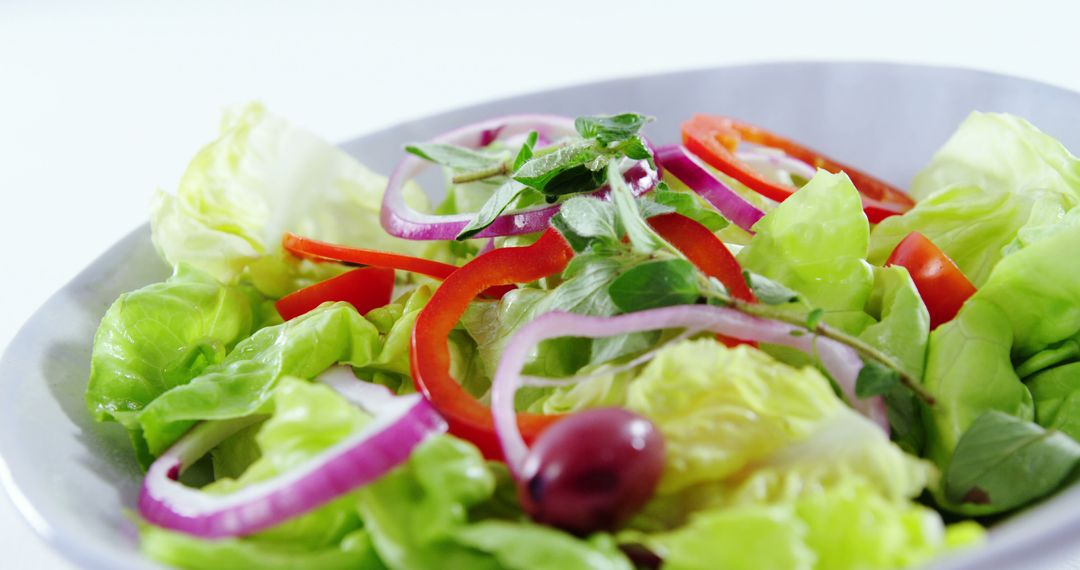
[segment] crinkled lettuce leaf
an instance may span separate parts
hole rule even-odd
[[[859,193],[845,174],[833,174],[819,170],[813,179],[757,222],[755,228],[756,234],[738,254],[738,260],[745,269],[779,282],[803,295],[812,307],[824,309],[824,322],[856,335],[873,321],[863,310],[871,295],[874,280],[871,267],[865,260],[869,241],[869,224],[863,210]]]
[[[142,410],[137,417],[150,452],[158,455],[186,431],[197,420],[243,417],[256,412],[268,402],[280,379],[288,375],[309,380],[338,362],[364,367],[373,361],[381,346],[378,330],[350,305],[342,302],[325,304],[306,314],[281,324],[264,328],[242,341],[220,362],[208,367],[196,378],[161,395]]]
[[[925,366],[927,342],[929,334],[929,314],[907,270],[901,266],[873,267],[874,283],[871,296],[865,308],[868,314],[876,320],[861,332],[859,338],[894,357],[904,370],[916,378],[921,378]]]
[[[924,416],[929,436],[927,451],[930,458],[944,467],[961,435],[984,412],[995,410],[1026,420],[1034,419],[1033,400],[1028,388],[1021,382],[1013,362],[1021,362],[1052,346],[1075,337],[1080,331],[1080,266],[1063,260],[1063,256],[1080,248],[1080,226],[1070,225],[1050,233],[1001,259],[984,286],[971,297],[954,320],[940,327],[931,335],[925,384],[937,401]]]
[[[1026,120],[1010,114],[973,112],[934,156],[929,165],[914,177],[910,191],[916,199],[921,200],[940,190],[956,185],[975,186],[986,192],[995,194],[1036,192],[1049,190],[1068,195],[1070,206],[1080,202],[1080,160],[1071,155],[1059,141],[1040,131]]]
[[[658,492],[663,496],[705,484],[720,484],[707,490],[710,503],[779,502],[849,478],[864,479],[884,496],[900,499],[917,495],[933,475],[932,466],[905,454],[888,440],[886,433],[840,401],[826,378],[813,367],[794,368],[746,345],[730,349],[709,338],[679,343],[662,349],[630,386],[627,407],[651,419],[665,437],[667,460]]]
[[[252,333],[260,325],[265,313],[260,296],[249,287],[223,286],[208,276],[188,267],[184,267],[168,280],[120,296],[105,314],[95,336],[91,360],[91,372],[86,394],[87,405],[96,420],[115,420],[131,430],[137,428],[136,415],[158,396],[174,387],[185,384],[207,367],[222,361],[235,344]]]
[[[965,304],[955,319],[936,330],[931,337],[925,384],[937,402],[923,414],[928,434],[927,456],[943,467],[947,464],[960,438],[978,417],[991,410],[1002,412],[1023,420],[1039,419],[1038,404],[1014,368],[1019,361],[1023,367],[1052,347],[1061,347],[1080,333],[1080,270],[1075,263],[1062,262],[1062,254],[1080,247],[1080,226],[1068,225],[1048,232],[1000,261],[987,281]],[[984,514],[998,510],[996,505],[950,505],[943,502],[942,506],[954,510]],[[1075,420],[1060,410],[1042,412],[1043,422],[1065,425]],[[1048,383],[1030,384],[1041,389],[1039,400],[1045,405],[1058,399]]]
[[[285,231],[336,243],[413,254],[419,253],[423,244],[390,237],[381,227],[378,217],[387,180],[365,168],[340,149],[266,112],[262,105],[252,103],[225,114],[219,137],[199,151],[182,176],[175,195],[159,192],[153,202],[151,222],[154,243],[162,257],[173,266],[186,262],[223,282],[233,283],[245,277],[268,296],[279,297],[313,281],[322,279],[341,269],[334,265],[303,262],[284,254],[279,244]],[[414,184],[406,188],[406,196],[415,207],[425,209],[426,198]]]
[[[902,215],[889,217],[875,227],[871,236],[869,259],[873,264],[883,264],[894,249],[909,233],[917,231],[923,234],[952,259],[973,284],[981,286],[1004,255],[1024,239],[1030,228],[1052,225],[1061,220],[1073,201],[1071,197],[1055,191],[1031,191],[1026,193],[988,192],[978,187],[959,185],[945,188],[918,202],[914,208]]]
[[[846,481],[816,493],[806,495],[793,502],[770,505],[750,505],[705,511],[694,516],[689,524],[676,530],[647,537],[646,542],[664,556],[664,570],[710,570],[716,568],[735,570],[783,569],[788,570],[823,570],[892,569],[920,564],[952,548],[969,545],[981,539],[982,529],[970,522],[946,528],[934,510],[910,502],[890,500],[876,493],[874,489],[858,481]]]

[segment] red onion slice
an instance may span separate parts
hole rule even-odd
[[[453,240],[473,218],[475,214],[437,215],[424,214],[409,207],[405,202],[403,191],[405,184],[432,164],[418,157],[409,154],[397,166],[390,176],[383,200],[381,215],[382,226],[389,234],[406,239],[423,240]],[[573,120],[563,117],[544,115],[515,115],[473,124],[434,138],[431,142],[459,145],[478,149],[498,138],[509,138],[537,130],[541,140],[552,140],[576,134]],[[546,229],[549,220],[560,208],[559,204],[543,204],[527,208],[505,212],[489,226],[473,237],[481,238],[532,233]],[[635,163],[623,173],[635,197],[652,189],[659,180],[659,173],[644,161]],[[606,197],[608,190],[606,186],[591,194],[598,197]]]
[[[509,468],[519,478],[528,448],[518,429],[514,405],[514,394],[526,382],[521,371],[535,346],[543,340],[571,335],[578,337],[597,338],[649,330],[682,328],[698,332],[708,331],[739,339],[788,346],[816,356],[840,387],[846,399],[857,409],[888,432],[888,423],[881,397],[858,399],[855,394],[855,382],[863,364],[856,352],[844,344],[783,322],[751,316],[731,308],[702,305],[679,305],[624,314],[612,317],[587,316],[561,312],[546,313],[518,329],[506,345],[493,379],[491,405],[495,428]]]
[[[656,150],[656,160],[664,169],[700,195],[730,221],[748,232],[753,233],[752,227],[765,213],[736,192],[711,172],[700,160],[681,145],[668,145]]]
[[[302,467],[227,495],[210,495],[177,482],[179,474],[224,439],[263,418],[244,418],[219,422],[204,422],[193,429],[151,465],[143,484],[138,502],[140,514],[150,523],[203,538],[219,538],[252,534],[314,509],[346,493],[374,481],[407,459],[414,448],[429,437],[446,431],[447,424],[422,395],[414,394],[394,398],[381,404],[379,414],[365,428],[321,453]]]

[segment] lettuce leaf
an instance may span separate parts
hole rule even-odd
[[[1080,248],[1080,226],[1068,226],[1044,234],[1042,238],[1001,259],[984,286],[971,297],[953,321],[940,327],[931,336],[925,384],[938,402],[924,416],[930,436],[927,451],[930,458],[944,467],[961,434],[985,411],[996,410],[1030,421],[1034,416],[1032,396],[1017,374],[1013,363],[1023,361],[1051,346],[1074,337],[1080,332],[1080,268],[1075,264],[1061,262],[1062,253]]]
[[[1024,119],[1007,114],[973,112],[934,156],[929,165],[914,178],[909,192],[920,201],[936,192],[954,185],[975,186],[991,194],[1014,193],[1020,194],[1049,190],[1068,196],[1070,207],[1080,202],[1080,160],[1072,156],[1059,141],[1043,133]]]
[[[381,347],[378,330],[347,303],[328,303],[304,315],[279,325],[263,328],[241,342],[220,362],[205,369],[202,374],[188,383],[165,392],[142,410],[137,417],[151,454],[159,454],[186,431],[197,420],[243,417],[256,412],[268,402],[279,380],[287,375],[309,380],[336,363],[347,363],[358,367],[370,364]]]
[[[393,238],[383,231],[378,219],[386,179],[366,169],[340,149],[267,113],[261,104],[252,103],[227,113],[222,123],[220,137],[199,151],[182,177],[175,195],[159,192],[153,202],[151,220],[153,241],[163,259],[174,266],[186,262],[225,283],[234,283],[243,278],[250,279],[261,292],[277,298],[308,283],[328,277],[341,268],[335,265],[303,262],[284,254],[279,244],[285,231],[336,243],[413,254],[419,253],[424,244]],[[416,185],[408,186],[406,196],[418,209],[425,209],[427,200]]]
[[[416,449],[406,464],[359,491],[359,509],[377,551],[388,567],[403,570],[440,570],[444,568],[558,570],[599,568],[629,570],[630,564],[614,545],[610,536],[598,535],[584,541],[562,532],[528,523],[490,520],[471,522],[470,511],[491,500],[495,489],[495,478],[476,448],[457,438],[441,436],[429,440]]]
[[[1027,385],[1033,397],[1036,415],[1035,419],[1038,424],[1049,429],[1055,429],[1080,442],[1080,362],[1073,362],[1042,371],[1028,380]]]
[[[710,339],[683,342],[663,349],[630,386],[627,407],[651,419],[665,436],[667,461],[658,492],[662,495],[683,491],[700,492],[693,486],[720,483],[704,490],[713,504],[783,502],[810,491],[848,479],[864,479],[883,496],[899,499],[918,495],[934,473],[928,464],[903,454],[880,429],[846,406],[834,392],[828,380],[813,367],[795,368],[779,362],[761,351],[744,346],[729,349]]]
[[[1033,191],[1026,193],[993,193],[974,186],[951,186],[933,194],[919,202],[914,208],[903,215],[887,218],[875,227],[872,233],[868,260],[878,265],[883,264],[902,239],[912,232],[917,231],[923,234],[952,259],[973,284],[980,286],[985,283],[996,263],[1032,228],[1051,225],[1062,219],[1073,200],[1063,193],[1048,191]]]
[[[755,226],[756,234],[738,254],[738,260],[745,269],[779,282],[803,295],[811,306],[825,310],[824,321],[849,333],[856,334],[873,322],[863,309],[872,294],[873,276],[870,265],[865,261],[869,239],[869,224],[863,211],[859,194],[846,175],[819,171],[813,179],[761,219]]]
[[[912,231],[921,232],[946,253],[977,287],[985,283],[994,267],[1002,257],[1022,244],[1030,228],[1054,225],[1080,201],[1080,162],[1057,141],[1021,118],[1010,115],[974,112],[966,119],[925,168],[913,180],[911,194],[919,200],[916,207],[903,215],[885,219],[873,232],[869,260],[881,264],[901,240]]]
[[[120,296],[107,311],[95,336],[91,360],[91,371],[85,399],[92,415],[99,421],[114,420],[131,429],[137,428],[136,416],[146,405],[171,388],[185,384],[208,366],[222,361],[235,344],[249,335],[260,323],[263,317],[260,297],[248,287],[223,286],[208,276],[188,267],[182,268],[166,282],[151,285]]]
[[[185,568],[367,568],[383,568],[356,511],[356,493],[341,497],[314,510],[248,537],[222,540],[203,540],[143,524],[140,529],[143,550],[149,557]],[[222,477],[203,487],[203,491],[210,494],[227,494],[291,471],[368,423],[371,418],[324,386],[287,377],[282,379],[271,400],[274,413],[268,420],[234,436],[214,450],[217,455],[223,452],[257,458],[235,478]]]
[[[849,481],[789,503],[765,506],[752,505],[706,511],[695,516],[688,525],[677,530],[648,537],[647,543],[664,555],[664,570],[691,570],[721,568],[728,570],[755,570],[765,568],[783,568],[789,570],[827,570],[892,569],[920,564],[952,548],[969,545],[981,539],[982,531],[975,523],[963,523],[946,528],[933,510],[910,502],[887,500],[865,484]]]
[[[252,569],[277,570],[382,570],[386,568],[375,554],[369,534],[363,529],[355,530],[344,537],[339,543],[318,549],[302,549],[277,543],[240,539],[205,540],[185,534],[143,524],[140,528],[141,549],[146,556],[170,566],[187,570]]]

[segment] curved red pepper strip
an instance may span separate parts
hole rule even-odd
[[[666,240],[677,248],[692,263],[707,275],[720,281],[734,298],[751,303],[758,301],[742,275],[742,269],[738,262],[723,243],[706,227],[678,214],[665,214],[652,217],[647,220],[651,227]]]
[[[736,157],[734,151],[741,140],[775,148],[816,168],[821,168],[834,173],[842,171],[846,173],[862,196],[865,213],[871,223],[876,223],[887,217],[903,213],[914,206],[914,202],[907,194],[877,178],[824,156],[800,144],[755,126],[726,117],[699,114],[682,124],[682,136],[684,145],[693,153],[712,166],[751,189],[773,200],[782,201],[795,192],[793,187],[770,180],[755,171]]]
[[[412,334],[411,367],[415,388],[426,396],[447,421],[453,434],[476,444],[487,458],[502,460],[502,450],[495,433],[490,409],[468,394],[451,375],[448,336],[479,291],[498,285],[529,282],[561,272],[573,257],[573,251],[558,232],[549,228],[536,243],[529,246],[497,249],[476,257],[446,279],[419,314]],[[705,273],[720,280],[738,298],[750,301],[754,298],[743,278],[738,263],[719,239],[696,221],[677,214],[667,214],[648,219],[656,231]],[[563,416],[522,413],[517,416],[519,429],[527,442],[531,442],[547,427]]]
[[[343,263],[352,265],[371,266],[403,270],[423,275],[440,280],[444,280],[458,270],[457,266],[427,259],[380,251],[338,245],[303,237],[287,232],[283,239],[283,249],[296,256],[316,261],[325,261]],[[483,291],[484,295],[499,299],[514,286],[505,286]]]
[[[362,267],[314,284],[287,295],[276,302],[275,307],[284,320],[289,320],[306,313],[326,302],[343,301],[350,303],[359,313],[363,314],[373,309],[387,305],[391,299],[394,283],[394,269],[381,267]]]

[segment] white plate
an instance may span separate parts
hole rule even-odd
[[[713,69],[602,82],[497,101],[398,125],[343,144],[344,148],[374,169],[387,172],[401,156],[401,145],[477,120],[516,112],[542,112],[575,115],[632,110],[654,115],[658,121],[649,127],[650,138],[659,143],[677,140],[679,123],[694,111],[731,115],[770,128],[903,186],[970,110],[1005,111],[1023,116],[1073,149],[1080,149],[1080,94],[1026,80],[966,70],[870,63],[787,63]],[[140,477],[124,433],[117,425],[98,425],[91,421],[83,403],[92,339],[100,318],[118,294],[164,278],[168,272],[149,244],[149,230],[144,226],[116,244],[49,300],[20,331],[0,361],[0,478],[20,511],[46,540],[71,560],[89,568],[111,569],[158,567],[139,557],[135,529],[124,513],[134,507]],[[1032,568],[1070,549],[1080,534],[1080,486],[991,530],[989,545],[937,565],[941,569]]]

